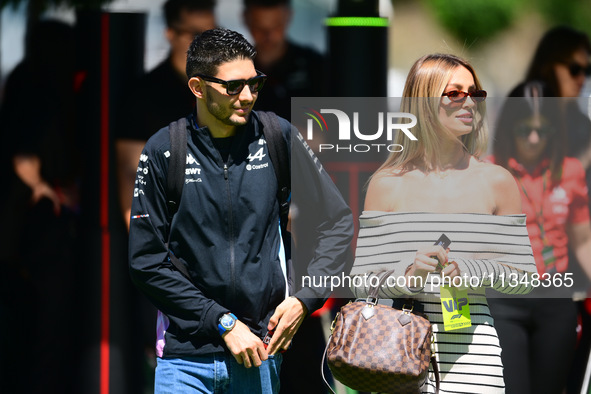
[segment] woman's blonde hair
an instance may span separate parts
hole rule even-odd
[[[417,140],[412,142],[404,133],[397,133],[392,143],[404,146],[403,152],[391,153],[385,162],[376,172],[389,168],[406,171],[411,169],[412,164],[423,163],[428,170],[439,163],[440,157],[438,147],[442,141],[450,139],[458,139],[442,125],[439,119],[439,111],[441,96],[455,71],[459,67],[465,67],[473,76],[476,90],[482,89],[480,82],[472,66],[465,60],[450,54],[430,54],[422,57],[415,62],[409,72],[404,89],[401,111],[414,114],[417,118],[417,125],[411,129]],[[477,103],[472,132],[461,137],[459,141],[470,154],[478,156],[485,152],[488,139],[488,132],[484,121],[485,111],[485,104]]]

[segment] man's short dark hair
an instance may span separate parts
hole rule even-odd
[[[163,10],[167,27],[173,28],[181,22],[181,13],[184,11],[192,12],[199,11],[204,11],[213,12],[216,4],[216,0],[167,0],[163,6]]]
[[[254,59],[256,52],[253,46],[240,33],[224,28],[216,28],[204,32],[195,38],[191,44],[187,54],[186,73],[189,78],[193,77],[197,74],[203,74],[212,76],[216,75],[218,66],[224,63],[240,59]]]
[[[291,0],[243,0],[243,4],[245,8],[247,8],[251,6],[268,7],[285,6],[290,7],[291,5]]]

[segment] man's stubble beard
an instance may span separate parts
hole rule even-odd
[[[206,95],[206,105],[208,110],[215,118],[221,122],[226,125],[233,126],[241,126],[247,123],[251,110],[246,117],[240,117],[240,122],[235,121],[230,118],[233,114],[233,110],[229,108],[222,108],[219,104],[214,101],[210,95]]]

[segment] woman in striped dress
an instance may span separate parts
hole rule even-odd
[[[394,270],[380,291],[380,297],[395,298],[412,298],[423,306],[434,329],[434,347],[441,378],[441,393],[504,393],[501,350],[485,295],[486,287],[505,293],[524,294],[532,290],[529,275],[536,271],[521,205],[519,190],[511,174],[502,167],[479,161],[476,157],[485,151],[487,133],[484,121],[484,100],[486,96],[471,65],[461,58],[446,53],[423,56],[412,67],[405,85],[402,111],[415,114],[418,124],[412,130],[418,141],[411,141],[401,132],[394,142],[404,146],[403,152],[392,154],[372,177],[367,190],[364,212],[361,216],[355,263],[352,270],[353,283],[366,285],[351,289],[357,297],[366,297],[371,280]],[[462,317],[466,327],[457,328],[448,320],[444,325],[442,291],[450,291],[459,306],[455,310],[470,313]],[[444,233],[451,241],[449,248],[433,244]],[[432,374],[423,387],[425,393],[435,392]],[[453,286],[440,286],[442,280],[452,281]]]

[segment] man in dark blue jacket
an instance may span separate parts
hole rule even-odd
[[[141,156],[137,174],[130,224],[130,268],[133,281],[159,309],[155,392],[186,392],[190,386],[198,392],[259,393],[278,393],[281,352],[289,347],[293,336],[307,314],[322,306],[330,291],[323,287],[302,287],[298,280],[289,296],[287,266],[279,224],[278,185],[258,114],[251,111],[266,78],[254,69],[253,59],[256,52],[241,34],[225,29],[216,29],[205,32],[192,43],[187,56],[189,87],[196,98],[196,112],[186,117],[188,137],[184,187],[177,211],[171,221],[167,203],[167,175],[171,147],[168,127],[163,129],[149,139]],[[301,228],[318,234],[311,260],[304,263],[308,276],[324,278],[340,274],[345,268],[347,254],[353,231],[351,213],[334,185],[296,130],[285,120],[280,118],[280,124],[291,157],[292,187],[299,187],[298,217],[313,217],[314,225]],[[177,257],[187,268],[190,278],[183,276],[170,262],[169,253]],[[269,332],[273,333],[267,348],[262,340]]]

